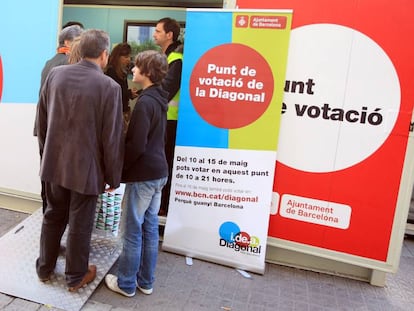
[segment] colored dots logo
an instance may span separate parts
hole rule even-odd
[[[258,247],[260,245],[260,241],[258,237],[254,236],[250,236],[250,246],[254,247]]]
[[[234,239],[236,243],[237,244],[245,247],[249,246],[250,242],[250,235],[246,232],[239,232],[239,233],[235,235]]]
[[[234,241],[233,237],[239,233],[240,231],[240,229],[238,225],[232,222],[224,222],[220,227],[219,232],[220,238],[221,238],[227,242],[229,243],[233,243]]]
[[[258,247],[260,244],[259,238],[255,236],[252,236],[248,233],[244,231],[241,231],[239,226],[235,223],[230,221],[224,223],[220,226],[219,231],[220,238],[228,243],[233,243],[241,247]]]

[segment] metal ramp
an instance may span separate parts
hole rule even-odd
[[[67,290],[64,273],[65,260],[64,257],[60,256],[56,265],[55,274],[50,281],[43,283],[39,281],[35,269],[35,261],[39,253],[39,247],[40,231],[42,219],[42,211],[39,209],[0,238],[0,292],[12,296],[17,297],[60,309],[71,311],[79,311],[92,294],[119,256],[121,252],[121,246],[120,239],[116,238],[109,234],[95,230],[92,235],[90,259],[90,263],[97,265],[97,275],[94,281],[78,291],[78,293],[72,293]],[[66,241],[66,232],[63,237],[62,241]]]

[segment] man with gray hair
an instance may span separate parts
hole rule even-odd
[[[123,141],[123,121],[121,88],[115,81],[103,73],[108,61],[109,36],[105,31],[92,29],[82,33],[79,45],[82,60],[76,64],[53,67],[45,80],[38,103],[37,125],[37,135],[41,157],[40,177],[45,186],[45,194],[48,203],[43,217],[40,239],[40,252],[35,266],[40,281],[47,282],[52,278],[58,256],[60,242],[68,223],[68,231],[66,245],[66,263],[65,272],[68,289],[73,292],[93,281],[96,275],[96,265],[89,265],[90,243],[98,194],[105,192],[105,185],[109,186],[108,192],[119,187],[122,170],[124,146]]]
[[[73,25],[71,26],[67,26],[63,29],[61,31],[59,35],[59,44],[56,55],[54,57],[47,61],[42,71],[41,76],[40,92],[42,88],[47,76],[51,69],[57,66],[64,65],[68,64],[70,49],[71,45],[75,38],[79,37],[84,30],[78,25]],[[43,182],[41,188],[42,208],[44,213],[47,206],[44,190],[45,191]],[[34,127],[34,131],[33,135],[36,136],[37,134],[37,125],[35,119]],[[62,245],[62,253],[64,249]]]
[[[76,37],[80,36],[83,30],[79,25],[74,25],[63,28],[59,34],[59,44],[56,55],[52,58],[46,62],[41,74],[41,89],[47,76],[50,70],[54,67],[62,65],[68,64],[68,55],[70,52],[70,48],[71,44]]]

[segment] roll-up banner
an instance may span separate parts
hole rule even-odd
[[[414,23],[411,14],[414,10],[414,1],[356,0],[341,1],[319,0],[310,1],[292,0],[237,0],[238,8],[251,9],[289,8],[294,10],[287,68],[274,188],[274,195],[269,228],[269,242],[277,245],[282,241],[289,241],[292,249],[311,251],[330,250],[322,256],[350,262],[359,262],[364,266],[387,270],[395,269],[399,260],[393,256],[390,244],[394,229],[400,231],[406,219],[396,219],[397,203],[408,141],[414,98],[414,64],[412,60],[414,46],[407,43],[414,32]]]
[[[183,68],[176,144],[169,209],[164,234],[163,249],[188,256],[215,262],[259,273],[264,273],[265,253],[279,130],[292,12],[291,10],[215,10],[189,9],[187,13]]]

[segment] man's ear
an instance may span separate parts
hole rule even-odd
[[[99,61],[101,65],[101,68],[104,69],[107,65],[108,64],[109,52],[107,50],[103,50],[105,51],[102,51],[98,58],[99,58]]]
[[[172,40],[173,36],[173,32],[171,31],[167,33],[166,34],[168,39],[171,40]]]
[[[107,50],[103,50],[100,55],[99,57],[102,59],[105,59],[106,58],[108,54]]]

